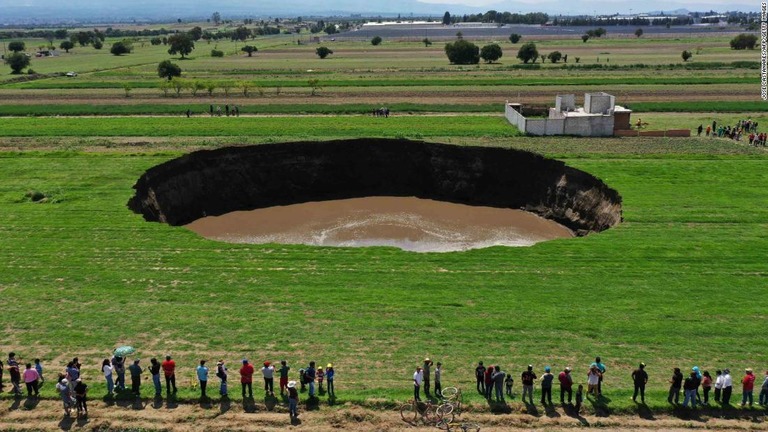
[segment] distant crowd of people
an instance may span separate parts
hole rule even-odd
[[[260,372],[263,378],[265,395],[274,397],[274,381],[276,374],[279,379],[279,393],[287,399],[290,414],[292,418],[298,416],[299,391],[303,392],[307,390],[309,399],[317,398],[318,392],[335,398],[335,371],[332,363],[328,363],[325,368],[317,367],[314,361],[309,362],[308,366],[298,370],[298,382],[289,379],[290,366],[283,359],[278,366],[269,361],[264,362]],[[161,363],[155,358],[151,358],[149,367],[144,368],[141,363],[141,359],[137,358],[126,368],[126,358],[116,355],[109,359],[104,359],[101,365],[101,373],[105,378],[108,397],[114,397],[116,393],[126,392],[126,371],[131,379],[130,393],[138,399],[141,395],[141,382],[145,372],[151,375],[156,399],[162,396],[161,372],[164,378],[166,395],[176,394],[178,389],[176,384],[177,368],[175,360],[168,354]],[[78,417],[87,415],[87,386],[81,375],[82,365],[76,356],[57,377],[56,389],[61,398],[67,416],[76,407]],[[26,384],[27,398],[39,397],[39,389],[44,382],[42,365],[39,359],[35,359],[35,364],[27,363],[23,372],[15,353],[11,351],[5,365],[0,360],[0,390],[3,386],[3,371],[7,367],[12,385],[11,393],[22,397],[21,380]],[[256,372],[254,367],[247,359],[243,359],[239,372],[242,397],[253,399],[253,377]],[[196,383],[199,387],[201,400],[209,399],[207,388],[210,371],[206,360],[200,360],[195,370]],[[219,380],[219,395],[223,398],[228,398],[229,371],[224,360],[220,359],[216,364],[215,375]],[[323,389],[324,381],[328,386]]]
[[[766,146],[766,138],[768,138],[768,134],[762,132],[758,132],[758,122],[751,119],[740,120],[733,126],[718,125],[716,121],[712,122],[711,126],[699,125],[697,129],[697,137],[704,133],[708,137],[721,137],[729,138],[736,141],[740,141],[744,138],[748,140],[749,145],[760,146]]]

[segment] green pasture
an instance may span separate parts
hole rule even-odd
[[[425,355],[444,363],[444,385],[459,385],[478,405],[481,399],[472,395],[472,368],[478,360],[500,365],[517,376],[529,362],[537,368],[573,366],[580,383],[593,356],[601,355],[608,366],[605,384],[608,408],[616,412],[635,409],[629,400],[631,370],[640,360],[648,363],[651,408],[665,409],[666,380],[672,367],[732,368],[736,377],[745,366],[761,370],[768,360],[768,346],[761,336],[764,320],[768,241],[768,192],[764,186],[765,153],[725,140],[667,140],[602,140],[509,138],[496,141],[494,145],[525,147],[533,145],[603,179],[623,196],[625,222],[605,232],[576,239],[551,241],[527,248],[491,248],[460,253],[416,254],[383,247],[359,249],[272,245],[231,245],[203,239],[183,228],[145,222],[125,207],[135,181],[146,169],[182,154],[176,151],[135,151],[128,148],[91,153],[75,152],[0,152],[0,284],[6,310],[0,321],[6,330],[3,349],[17,351],[23,359],[41,357],[50,377],[71,357],[80,355],[95,398],[105,390],[96,364],[117,344],[135,344],[142,359],[172,353],[180,364],[181,398],[195,397],[189,385],[196,360],[225,358],[233,370],[243,356],[255,361],[287,359],[296,370],[310,360],[336,364],[338,401],[384,406],[409,397],[411,371]],[[30,189],[46,193],[48,202],[34,203],[24,196]],[[43,394],[54,397],[51,386]],[[236,383],[230,390],[239,397]]]

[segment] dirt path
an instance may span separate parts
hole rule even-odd
[[[73,430],[104,431],[138,430],[180,432],[212,430],[247,431],[268,431],[294,428],[321,432],[335,430],[375,431],[438,430],[432,427],[405,424],[397,412],[365,409],[353,406],[327,407],[308,412],[301,409],[299,419],[292,425],[285,408],[279,404],[270,412],[262,402],[249,407],[237,402],[223,405],[217,402],[210,404],[176,404],[163,401],[121,402],[111,405],[99,400],[89,402],[90,417],[81,419],[65,417],[59,401],[45,400],[38,402],[22,399],[18,401],[3,400],[7,409],[0,410],[0,430],[39,431]],[[589,415],[573,417],[558,408],[549,411],[532,414],[495,415],[487,413],[466,413],[456,422],[475,423],[485,432],[518,431],[536,429],[550,431],[562,431],[585,427],[598,427],[603,430],[622,431],[679,431],[695,429],[740,430],[768,430],[764,414],[728,419],[694,415],[687,418],[648,414],[643,418],[628,416],[597,417]]]

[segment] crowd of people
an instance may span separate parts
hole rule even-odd
[[[766,146],[766,138],[768,138],[768,134],[763,132],[758,132],[758,122],[751,119],[743,119],[738,121],[735,126],[730,126],[718,125],[717,121],[713,121],[711,125],[707,125],[706,129],[702,123],[697,127],[697,136],[701,136],[703,132],[708,137],[721,137],[729,138],[736,141],[740,141],[744,139],[748,140],[749,145],[760,146]]]
[[[142,379],[148,373],[151,377],[156,398],[162,397],[163,384],[161,378],[161,373],[164,378],[166,395],[176,394],[178,390],[176,381],[177,369],[175,360],[168,354],[162,362],[155,358],[151,358],[149,367],[144,368],[141,359],[136,357],[128,367],[124,357],[115,355],[102,361],[100,371],[106,381],[107,397],[112,398],[126,392],[126,375],[130,376],[130,393],[136,398],[140,398]],[[324,393],[335,399],[335,372],[332,362],[324,368],[311,361],[306,368],[298,369],[298,382],[289,379],[290,366],[283,359],[278,366],[266,360],[260,370],[263,379],[265,396],[275,397],[274,386],[275,374],[279,379],[279,394],[287,399],[290,414],[292,418],[298,417],[299,383],[302,392],[308,390],[308,398],[315,398]],[[61,398],[66,415],[70,415],[73,408],[76,407],[78,417],[88,415],[87,396],[88,387],[81,375],[82,364],[76,356],[57,377],[55,388]],[[43,369],[40,359],[35,359],[35,364],[27,363],[23,372],[15,353],[11,351],[5,364],[0,360],[0,390],[3,386],[3,371],[7,368],[12,386],[11,393],[19,397],[23,395],[21,380],[26,384],[28,398],[39,398],[39,389],[45,381],[43,377]],[[248,359],[243,359],[238,371],[243,399],[253,399],[253,381],[256,370]],[[201,400],[208,400],[207,386],[211,371],[203,358],[195,369],[196,383],[195,387],[199,387]],[[220,359],[216,364],[215,375],[219,382],[219,395],[223,398],[229,398],[228,384],[230,373],[224,360]]]

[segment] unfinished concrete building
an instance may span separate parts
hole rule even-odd
[[[514,125],[522,132],[533,135],[613,136],[617,130],[630,130],[630,118],[631,110],[615,105],[615,96],[605,93],[585,93],[583,107],[576,107],[574,94],[556,95],[556,107],[548,109],[548,118],[528,118],[523,115],[523,105],[507,101],[505,107],[505,115],[509,122]]]

